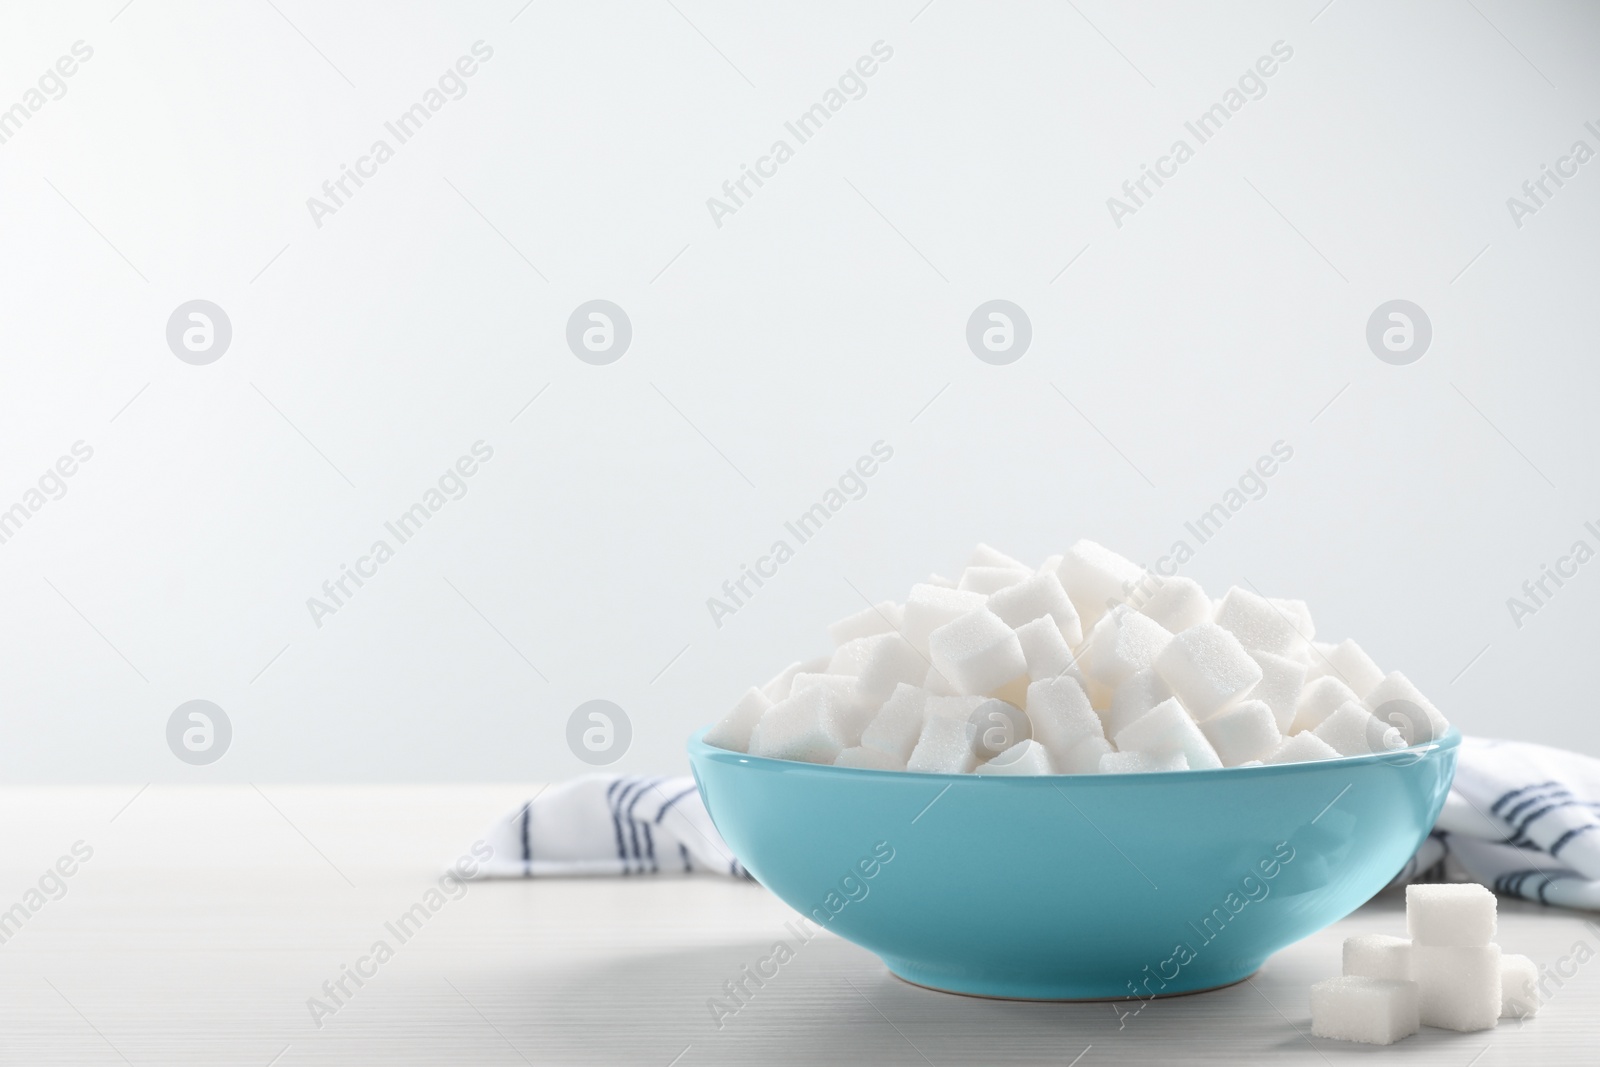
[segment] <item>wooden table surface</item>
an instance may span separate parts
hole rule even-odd
[[[1343,922],[1274,956],[1253,980],[1224,990],[1132,1006],[998,1002],[940,994],[898,982],[869,953],[824,932],[803,947],[743,1010],[717,1027],[706,1004],[741,967],[766,954],[794,913],[758,886],[713,877],[477,882],[427,900],[445,865],[466,851],[493,817],[531,795],[532,786],[411,787],[183,786],[0,789],[7,844],[0,860],[0,956],[0,1064],[647,1064],[1080,1064],[1183,1062],[1498,1064],[1594,1063],[1599,1060],[1600,932],[1578,915],[1501,900],[1500,943],[1570,973],[1534,1020],[1472,1035],[1430,1030],[1386,1050],[1309,1038],[1308,993],[1311,982],[1338,973],[1342,937],[1359,932],[1403,933],[1402,901],[1382,896]],[[362,985],[346,977],[338,1005],[323,991],[381,940],[393,947],[392,959],[362,963]],[[438,905],[403,942],[387,928],[416,903]]]

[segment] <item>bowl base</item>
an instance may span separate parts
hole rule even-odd
[[[901,970],[916,974],[922,974],[919,968],[900,965],[900,969],[886,964],[892,976],[910,985],[936,992],[982,999],[1047,1003],[1140,1002],[1186,996],[1219,990],[1244,982],[1260,971],[1260,964],[1256,964],[1245,973],[1209,984],[1139,997],[1105,992],[1074,994],[1042,989],[1038,995],[1030,995],[1021,988],[1000,992],[985,992],[974,989],[962,989],[934,983],[949,980],[930,976],[923,978],[912,977]]]

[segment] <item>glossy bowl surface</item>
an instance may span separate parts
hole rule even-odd
[[[761,883],[814,922],[877,954],[894,974],[919,985],[965,994],[1024,999],[1142,998],[1203,990],[1241,981],[1276,951],[1348,915],[1388,882],[1424,840],[1442,807],[1453,776],[1460,736],[1454,729],[1437,741],[1397,752],[1290,765],[1165,773],[1018,777],[922,774],[842,768],[760,758],[708,746],[699,731],[688,744],[693,771],[711,818],[735,854]]]

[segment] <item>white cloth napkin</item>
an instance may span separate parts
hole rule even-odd
[[[1392,882],[1478,881],[1499,893],[1571,908],[1600,909],[1600,760],[1538,744],[1464,737],[1453,787],[1432,834]],[[713,827],[691,777],[653,777],[594,774],[551,787],[494,823],[484,838],[494,854],[477,877],[514,877],[713,873],[750,878]]]
[[[1530,743],[1464,737],[1452,789],[1431,835],[1393,882],[1472,881],[1482,883],[1498,893],[1571,908],[1600,910],[1600,761],[1576,753]]]
[[[723,842],[709,818],[692,777],[654,777],[593,774],[547,788],[493,824],[482,839],[493,849],[491,858],[480,867],[476,878],[567,876],[685,874],[704,870],[748,879],[748,875]]]

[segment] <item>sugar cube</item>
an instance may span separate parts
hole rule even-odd
[[[1202,623],[1212,621],[1212,603],[1199,583],[1187,577],[1162,578],[1156,589],[1138,608],[1141,612],[1154,620],[1169,632],[1176,633]]]
[[[1246,649],[1269,652],[1282,655],[1294,649],[1299,638],[1293,619],[1276,605],[1254,592],[1235,586],[1230,589],[1217,606],[1214,618],[1215,624],[1232,633]]]
[[[1343,756],[1356,756],[1395,750],[1405,747],[1398,731],[1381,723],[1357,701],[1349,701],[1337,708],[1312,731]]]
[[[1411,953],[1412,975],[1419,988],[1420,1019],[1423,1024],[1458,1031],[1480,1031],[1496,1026],[1502,1008],[1501,951],[1498,945],[1490,944],[1480,947],[1443,947],[1419,944],[1414,941]],[[1408,893],[1408,917],[1411,910]]]
[[[825,671],[830,657],[820,657],[813,660],[793,663],[762,686],[763,693],[773,702],[781,701],[791,695],[793,678],[800,673],[816,673]]]
[[[907,762],[907,771],[923,773],[963,773],[972,770],[975,763],[971,742],[972,727],[965,719],[942,714],[929,714],[925,720],[922,732]],[[930,709],[936,701],[930,700]]]
[[[1315,633],[1315,625],[1308,606],[1304,600],[1279,598],[1267,598],[1267,602],[1290,620],[1290,622],[1298,637],[1297,645],[1309,644]]]
[[[1295,714],[1289,732],[1295,734],[1313,730],[1338,708],[1344,704],[1358,700],[1352,690],[1336,677],[1324,676],[1306,684],[1296,704]]]
[[[1241,701],[1211,716],[1199,724],[1201,730],[1225,766],[1233,766],[1268,755],[1281,743],[1282,738],[1271,708],[1263,701],[1246,699]]]
[[[1202,623],[1175,635],[1153,663],[1154,669],[1195,716],[1204,719],[1254,687],[1262,679],[1262,668],[1248,655],[1234,634],[1214,623]]]
[[[962,573],[957,585],[958,590],[975,592],[987,596],[1032,577],[1034,573],[1029,569],[1014,569],[1002,567],[968,567]]]
[[[1091,630],[1080,652],[1080,666],[1086,675],[1114,688],[1138,671],[1149,667],[1173,639],[1172,635],[1152,619],[1123,605],[1118,605],[1102,617]]]
[[[1047,775],[1053,773],[1050,757],[1042,745],[1032,739],[1024,739],[975,768],[976,774],[1011,775]]]
[[[988,607],[1011,627],[1019,629],[1025,624],[1042,617],[1049,617],[1055,622],[1067,644],[1075,646],[1082,642],[1083,632],[1077,612],[1056,575],[1048,573],[1029,577],[999,590],[988,597]]]
[[[1123,728],[1174,694],[1170,686],[1152,669],[1148,668],[1136,672],[1115,689],[1108,708],[1102,716],[1108,736],[1113,736]]]
[[[1075,657],[1053,618],[1042,616],[1017,627],[1016,633],[1023,652],[1028,676],[1032,679],[1050,679],[1073,671]]]
[[[1497,929],[1497,903],[1494,894],[1485,886],[1475,883],[1415,884],[1406,886],[1406,912],[1408,932],[1415,946],[1480,948],[1490,944]]]
[[[929,661],[898,633],[890,632],[857,639],[840,646],[830,661],[829,672],[854,676],[857,680],[857,691],[863,699],[877,705],[885,700],[899,683],[916,684],[925,679]]]
[[[1057,570],[1058,577],[1070,597],[1085,628],[1090,628],[1105,614],[1111,604],[1125,601],[1146,572],[1138,565],[1092,541],[1079,540],[1065,553]]]
[[[1384,674],[1367,654],[1356,642],[1347,639],[1336,644],[1326,645],[1315,642],[1306,681],[1322,676],[1331,675],[1340,679],[1360,698],[1364,698],[1384,679]]]
[[[1101,737],[1088,737],[1071,746],[1064,758],[1051,760],[1058,774],[1089,774],[1098,772],[1101,758],[1114,751],[1110,742]]]
[[[987,693],[1026,673],[1026,662],[1015,632],[986,607],[979,607],[934,630],[929,637],[929,652],[933,664],[960,693]]]
[[[763,714],[773,704],[760,689],[751,687],[729,713],[706,733],[704,740],[706,744],[733,751],[748,752],[751,731]]]
[[[1355,976],[1329,978],[1312,986],[1310,1000],[1312,1034],[1319,1037],[1381,1045],[1391,1044],[1418,1031],[1421,1020],[1419,987],[1415,982]]]
[[[893,757],[903,766],[908,759],[921,734],[929,695],[926,690],[912,685],[902,684],[897,686],[891,695],[864,729],[861,738],[861,745],[879,750]]]
[[[1020,707],[999,699],[987,698],[969,715],[968,721],[973,727],[972,741],[975,757],[980,763],[993,758],[1032,736],[1031,721]]]
[[[1124,773],[1147,773],[1185,771],[1190,767],[1183,753],[1154,754],[1134,751],[1127,752],[1112,751],[1101,755],[1097,773],[1119,774]]]
[[[967,563],[967,568],[980,567],[995,567],[1026,571],[1031,570],[1027,565],[981,541],[974,549]]]
[[[891,601],[883,601],[828,625],[829,636],[837,648],[855,639],[898,630],[902,621],[903,608]]]
[[[1320,738],[1310,731],[1289,736],[1263,760],[1267,764],[1284,764],[1338,758],[1340,754]]]
[[[959,695],[953,684],[935,667],[930,667],[922,683],[922,687],[932,694],[943,696],[952,696]]]
[[[1063,558],[1063,554],[1052,554],[1046,558],[1039,568],[1036,573],[1057,573]]]
[[[1449,727],[1445,718],[1401,672],[1395,671],[1386,676],[1365,698],[1366,706],[1382,720],[1399,729],[1408,745],[1421,744],[1442,737]]]
[[[842,750],[834,761],[834,766],[876,770],[905,771],[906,763],[879,749],[865,746],[857,746]]]
[[[925,718],[939,717],[958,720],[964,723],[969,721],[973,712],[985,702],[986,698],[978,695],[942,695],[934,694],[929,697],[925,706]]]
[[[1386,935],[1366,935],[1346,938],[1342,944],[1343,975],[1396,980],[1411,980],[1410,955],[1411,943],[1408,939]]]
[[[1031,728],[1031,736],[1045,747],[1058,767],[1064,765],[1072,748],[1080,742],[1092,738],[1104,738],[1101,721],[1090,705],[1088,697],[1075,679],[1069,676],[1032,682],[1027,691],[1025,709]]]
[[[1189,768],[1197,770],[1219,768],[1223,765],[1217,753],[1194,720],[1176,698],[1169,698],[1118,732],[1113,739],[1119,751],[1137,751],[1156,756],[1183,753]]]
[[[985,694],[986,696],[1004,701],[1016,707],[1021,708],[1025,705],[1027,688],[1031,681],[1027,674],[1023,673],[1009,682]]]
[[[974,592],[925,584],[920,584],[912,587],[905,606],[902,633],[920,651],[927,652],[932,631],[971,611],[985,606],[987,599],[985,595]]]
[[[1307,675],[1307,665],[1295,659],[1261,651],[1248,651],[1250,656],[1262,670],[1262,679],[1245,695],[1246,699],[1261,700],[1272,709],[1279,732],[1289,731],[1294,718],[1297,703]]]
[[[760,719],[759,731],[752,739],[751,754],[762,757],[831,764],[841,751],[858,743],[862,726],[855,703],[832,687],[817,685],[797,692],[767,709]]]
[[[1501,1018],[1525,1019],[1536,1015],[1541,1002],[1537,991],[1538,970],[1532,959],[1524,955],[1501,954],[1501,979],[1502,991]]]

